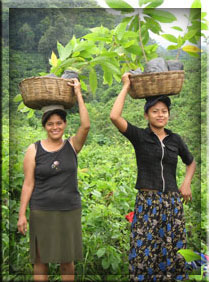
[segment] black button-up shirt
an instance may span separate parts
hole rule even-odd
[[[176,171],[178,158],[178,154],[182,160],[186,165],[190,165],[193,161],[193,157],[189,150],[187,146],[182,139],[178,134],[172,133],[172,131],[165,129],[167,136],[161,142],[158,137],[149,127],[145,129],[139,128],[133,125],[128,122],[128,126],[126,132],[121,134],[128,138],[134,147],[135,151],[138,171],[138,174],[135,188],[138,189],[144,188],[149,189],[155,189],[161,191],[178,191],[176,180]]]

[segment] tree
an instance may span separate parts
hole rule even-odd
[[[22,43],[22,48],[25,49],[29,50],[29,51],[33,50],[33,49],[35,45],[35,40],[34,42],[35,35],[32,29],[29,24],[26,23],[25,22],[19,30],[18,32]]]

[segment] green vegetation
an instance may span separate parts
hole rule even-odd
[[[2,210],[3,216],[2,231],[2,245],[3,261],[2,270],[4,281],[31,281],[32,266],[29,262],[29,233],[25,237],[17,233],[17,222],[20,196],[23,179],[22,163],[25,151],[28,145],[45,136],[40,120],[41,112],[36,112],[29,120],[23,109],[14,101],[14,97],[19,93],[18,84],[23,78],[37,75],[41,72],[49,72],[48,65],[48,59],[53,49],[56,54],[57,40],[65,47],[74,34],[77,39],[89,33],[91,28],[103,25],[107,30],[113,30],[121,19],[108,14],[102,9],[97,10],[85,9],[81,15],[73,8],[73,14],[64,9],[43,9],[34,9],[32,14],[29,9],[15,9],[11,11],[13,16],[11,21],[10,46],[7,46],[7,37],[4,38],[3,61],[3,70],[6,70],[3,76],[3,117],[2,184]],[[82,220],[83,232],[84,260],[76,264],[77,281],[128,281],[128,259],[130,223],[126,221],[125,215],[134,209],[135,196],[137,192],[134,188],[136,177],[136,167],[134,151],[131,145],[110,122],[109,117],[110,110],[121,87],[121,83],[113,80],[111,84],[103,84],[103,70],[97,65],[97,89],[94,95],[89,90],[89,85],[87,81],[87,91],[83,91],[91,121],[91,129],[85,146],[79,154],[78,170],[79,188],[82,196],[83,214]],[[201,59],[195,57],[191,57],[180,51],[179,56],[185,67],[185,80],[181,95],[171,96],[172,104],[171,117],[168,127],[181,135],[194,155],[197,163],[197,168],[192,185],[193,201],[184,207],[185,211],[188,240],[188,249],[199,252],[207,253],[206,239],[207,223],[206,208],[207,204],[206,157],[206,99],[207,57],[204,52]],[[134,100],[128,96],[126,102],[123,116],[132,123],[141,127],[145,127],[146,123],[143,116],[143,100]],[[65,137],[74,134],[79,124],[79,116],[77,106],[68,112],[68,129]],[[154,51],[167,59],[175,59],[179,52],[175,50],[166,50],[161,46]],[[58,265],[50,265],[51,281],[60,281]],[[184,176],[185,167],[179,160],[177,178],[179,186]],[[144,58],[135,58],[132,54],[129,58],[138,60],[137,65]],[[7,72],[10,65],[9,93]],[[149,37],[149,45],[157,44]],[[10,119],[8,119],[8,104],[10,108]],[[122,36],[120,28],[117,35]]]

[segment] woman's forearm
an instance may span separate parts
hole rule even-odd
[[[79,108],[79,112],[80,116],[81,127],[85,129],[89,129],[90,127],[90,121],[88,112],[82,96],[81,92],[80,90],[78,94],[77,92],[77,99]]]
[[[116,99],[110,114],[110,119],[113,120],[114,120],[120,117],[122,114],[123,109],[125,101],[126,96],[128,92],[129,87],[130,86],[125,84],[124,86],[123,84],[123,87],[121,91]]]
[[[31,186],[23,185],[22,192],[21,191],[20,207],[19,212],[19,216],[24,216],[26,212],[27,207],[29,200],[30,200],[33,189],[33,187]]]
[[[190,165],[186,166],[186,174],[184,180],[185,183],[191,184],[192,179],[196,169],[196,164],[194,160],[193,161]]]

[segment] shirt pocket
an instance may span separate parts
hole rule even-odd
[[[166,145],[166,147],[169,159],[170,158],[172,158],[177,160],[178,156],[178,148],[172,145]]]

